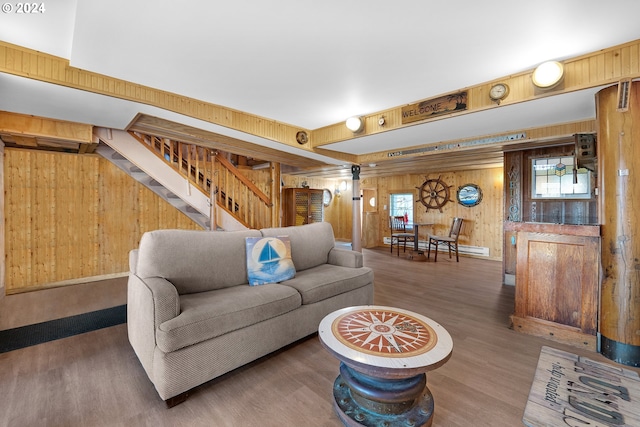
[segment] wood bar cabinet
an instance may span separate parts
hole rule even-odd
[[[323,189],[295,188],[286,188],[283,192],[283,226],[290,226],[301,225],[323,221]]]
[[[515,232],[517,253],[515,311],[511,318],[513,327],[517,331],[596,351],[597,341],[600,250],[600,227],[596,225],[576,225],[541,223],[513,222],[505,224],[505,228]]]

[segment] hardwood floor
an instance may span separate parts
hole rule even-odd
[[[75,315],[126,304],[127,294],[127,277],[121,277],[91,282],[87,284],[82,284],[51,288],[33,292],[28,292],[9,295],[0,295],[0,330],[5,330]]]
[[[275,426],[342,426],[332,407],[332,384],[338,372],[338,362],[325,351],[315,335],[194,389],[187,402],[167,410],[143,370],[127,340],[126,324],[18,350],[0,355],[0,425],[5,426]],[[375,304],[401,307],[426,315],[444,326],[453,337],[454,349],[451,359],[442,367],[428,374],[428,385],[435,399],[434,426],[510,427],[523,425],[521,421],[541,346],[545,345],[583,355],[608,363],[614,363],[598,354],[514,332],[508,328],[514,304],[514,287],[502,285],[502,263],[464,257],[457,263],[442,255],[437,263],[409,261],[390,254],[388,248],[364,249],[366,264],[375,270]]]

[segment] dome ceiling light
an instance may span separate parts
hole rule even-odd
[[[346,127],[354,133],[358,133],[362,131],[364,128],[364,119],[361,117],[354,116],[347,119],[345,123]]]
[[[564,67],[560,62],[554,61],[549,61],[541,64],[535,69],[532,76],[532,80],[535,86],[541,89],[550,89],[559,84],[563,77],[564,73]]]

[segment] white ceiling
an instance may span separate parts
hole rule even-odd
[[[192,1],[188,2],[128,0],[90,1],[58,0],[44,3],[46,12],[38,14],[0,13],[0,40],[70,59],[71,66],[199,99],[310,130],[340,122],[350,115],[364,115],[410,103],[534,68],[542,61],[567,59],[640,38],[640,0],[540,0],[532,2],[505,0],[427,2],[423,0],[396,2],[375,0],[325,1],[280,0]],[[322,147],[351,154],[360,154],[592,118],[596,117],[592,89],[418,125]],[[6,75],[0,73],[0,110],[4,110],[123,129],[139,111],[335,164],[332,159],[144,105]]]

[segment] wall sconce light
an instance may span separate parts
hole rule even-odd
[[[556,86],[562,80],[564,72],[564,67],[560,62],[554,61],[549,61],[541,64],[535,69],[532,76],[532,80],[535,86],[541,89],[550,89]]]
[[[361,117],[351,117],[347,119],[345,123],[346,127],[354,133],[358,133],[362,131],[364,128],[364,119]]]
[[[336,198],[340,198],[341,197],[341,193],[347,190],[348,186],[346,181],[344,180],[337,184],[336,185],[334,190],[334,194]]]

